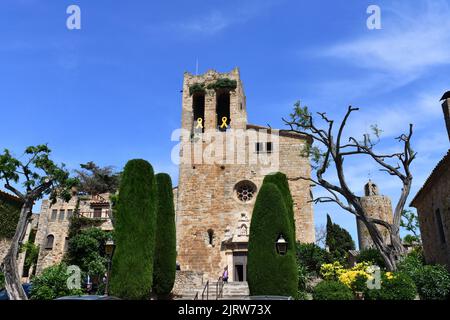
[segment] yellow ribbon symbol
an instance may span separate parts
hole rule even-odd
[[[203,125],[202,124],[203,120],[202,118],[198,118],[197,120],[197,124],[196,129],[203,129]]]
[[[228,128],[227,121],[228,120],[227,117],[222,117],[222,125],[220,126],[221,130],[223,128]]]

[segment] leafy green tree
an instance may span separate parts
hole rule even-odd
[[[369,248],[367,249],[361,250],[359,254],[356,259],[358,263],[363,262],[368,262],[372,264],[372,265],[376,265],[384,269],[386,268],[384,260],[379,251],[375,248]]]
[[[110,284],[110,294],[126,299],[145,299],[149,297],[152,289],[155,240],[156,216],[156,208],[157,204],[155,178],[152,166],[145,160],[138,159],[129,161],[126,165],[121,179],[115,215],[115,233],[116,249],[113,259]]]
[[[405,236],[403,240],[407,243],[411,244],[415,242],[419,242],[419,244],[421,240],[420,233],[419,221],[417,213],[414,212],[410,210],[403,210],[400,225],[403,228],[407,231],[412,233]]]
[[[169,295],[173,287],[175,281],[176,267],[176,238],[175,215],[173,193],[172,183],[169,175],[164,173],[155,175],[156,179],[158,204],[157,209],[157,223],[155,243],[154,271],[153,290],[158,296],[163,298]]]
[[[283,196],[278,187],[272,183],[264,183],[261,188],[256,199],[251,220],[248,253],[248,282],[251,295],[271,295],[296,296],[298,287],[298,273],[295,255],[295,241],[293,238],[292,225],[289,219]],[[275,243],[281,234],[288,243],[287,251],[285,255],[281,255],[277,252]]]
[[[35,267],[37,263],[39,252],[39,246],[35,245],[31,240],[22,245],[20,252],[25,252],[24,270],[27,275],[31,267]]]
[[[329,215],[327,215],[327,227],[326,246],[328,246],[330,254],[332,255],[334,259],[344,263],[347,257],[349,250],[354,250],[355,246],[354,242],[351,236],[348,231],[342,228],[338,225],[333,223]]]
[[[34,278],[33,283],[31,290],[31,300],[53,300],[59,297],[65,296],[82,295],[83,293],[81,289],[69,289],[67,282],[68,278],[69,280],[70,273],[68,272],[67,265],[63,263],[56,265],[52,266],[43,270],[42,274]]]
[[[324,249],[320,247],[313,243],[297,243],[296,247],[296,251],[297,259],[298,263],[306,267],[308,271],[317,275],[318,275],[322,264],[332,262],[332,258],[328,252]]]
[[[49,195],[52,203],[56,202],[57,197],[67,201],[71,198],[72,192],[72,188],[77,185],[78,180],[69,177],[69,173],[65,168],[64,164],[58,166],[50,159],[51,151],[47,145],[39,145],[26,148],[25,153],[20,159],[16,158],[6,148],[0,156],[0,179],[5,182],[4,187],[20,199],[23,203],[14,236],[13,236],[9,250],[3,261],[3,269],[5,276],[6,289],[11,300],[27,300],[27,297],[22,287],[16,259],[20,248],[20,244],[23,240],[26,232],[27,223],[32,213],[33,204],[44,196]]]
[[[292,226],[293,234],[293,239],[296,239],[295,220],[294,211],[294,207],[293,209],[294,204],[290,190],[288,181],[287,177],[284,173],[278,172],[277,173],[273,173],[265,176],[263,183],[272,183],[276,185],[281,192],[283,197],[288,214],[289,219]]]

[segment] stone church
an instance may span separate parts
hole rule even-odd
[[[180,143],[179,183],[177,193],[176,213],[178,262],[182,271],[191,271],[203,273],[205,279],[217,280],[224,268],[228,266],[230,281],[246,281],[246,274],[248,239],[251,216],[256,197],[265,175],[279,171],[284,173],[290,178],[310,176],[311,168],[307,157],[302,156],[302,151],[310,141],[306,136],[285,130],[279,130],[248,124],[247,119],[246,99],[238,68],[228,73],[221,73],[211,70],[202,75],[193,75],[186,72],[184,76],[182,106],[182,131]],[[315,241],[315,234],[310,182],[302,180],[289,181],[294,204],[297,241],[310,243]],[[233,84],[227,87],[224,83]]]

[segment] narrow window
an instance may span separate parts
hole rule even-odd
[[[266,147],[266,152],[268,153],[272,153],[272,142],[267,142]]]
[[[65,210],[61,209],[59,212],[59,221],[63,221],[65,216]]]
[[[440,238],[441,243],[446,243],[444,226],[443,225],[441,214],[439,209],[437,209],[435,213],[437,225],[438,231]]]
[[[51,219],[49,220],[53,221],[56,221],[58,212],[58,210],[54,209],[53,208],[51,215]]]
[[[262,152],[263,150],[263,144],[258,142],[258,143],[255,144],[256,153],[258,154]]]
[[[47,238],[45,249],[50,250],[54,249],[53,248],[54,240],[54,236],[52,235],[48,235]]]
[[[73,209],[68,209],[67,212],[67,219],[70,219],[73,215]]]
[[[102,209],[100,208],[94,208],[94,218],[101,218],[102,216]]]
[[[205,122],[205,95],[203,94],[198,93],[193,95],[193,111],[194,117],[193,122],[194,132],[204,132]]]
[[[208,244],[212,246],[213,244],[214,246],[214,231],[211,229],[210,229],[207,231],[208,235]]]
[[[69,237],[67,237],[65,238],[64,251],[66,252],[68,251],[69,245]]]
[[[217,98],[216,103],[217,126],[219,131],[226,131],[229,127],[231,122],[230,117],[230,95],[229,91],[217,91],[216,94]]]

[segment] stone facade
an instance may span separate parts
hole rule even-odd
[[[229,266],[230,281],[246,281],[246,260],[249,226],[255,198],[265,176],[273,172],[281,171],[291,178],[302,176],[309,177],[311,169],[307,158],[300,155],[302,150],[311,141],[303,135],[247,124],[246,100],[238,68],[228,73],[218,73],[212,70],[203,75],[196,76],[186,73],[184,77],[182,111],[182,125],[177,206],[177,243],[178,261],[182,271],[203,272],[208,279],[217,280],[225,266]],[[297,240],[304,242],[314,242],[315,238],[310,183],[303,180],[289,181],[294,204]],[[237,84],[236,90],[222,91],[208,89],[203,93],[190,95],[190,88],[194,85],[202,84],[207,88],[209,84],[224,78],[235,80]],[[220,127],[226,114],[226,128]]]
[[[71,215],[76,211],[78,200],[79,202],[79,214],[84,217],[101,219],[104,221],[100,227],[104,230],[108,231],[113,229],[109,214],[110,209],[109,194],[103,194],[98,196],[80,197],[75,196],[68,202],[59,200],[52,206],[49,200],[43,200],[42,203],[38,228],[35,241],[35,244],[40,247],[36,273],[40,274],[42,270],[48,267],[61,262],[64,255],[67,250],[68,242],[68,235]]]
[[[415,196],[410,205],[417,209],[425,259],[427,263],[446,265],[450,271],[450,167],[450,150],[448,150],[446,155],[437,165],[423,186]],[[442,101],[443,101],[442,107],[449,137],[450,140],[450,91],[443,95]]]
[[[376,184],[369,180],[369,182],[364,186],[365,196],[360,198],[361,204],[369,217],[379,219],[393,224],[393,214],[391,201],[389,197],[379,194],[379,190]],[[361,250],[374,247],[374,244],[370,235],[364,223],[357,219],[357,228],[359,245],[359,249]],[[385,243],[390,243],[390,237],[389,232],[384,226],[377,226],[383,237]]]
[[[450,271],[450,172],[450,149],[447,154],[438,164],[422,188],[417,194],[410,205],[417,209],[424,253],[427,263],[446,265]]]

